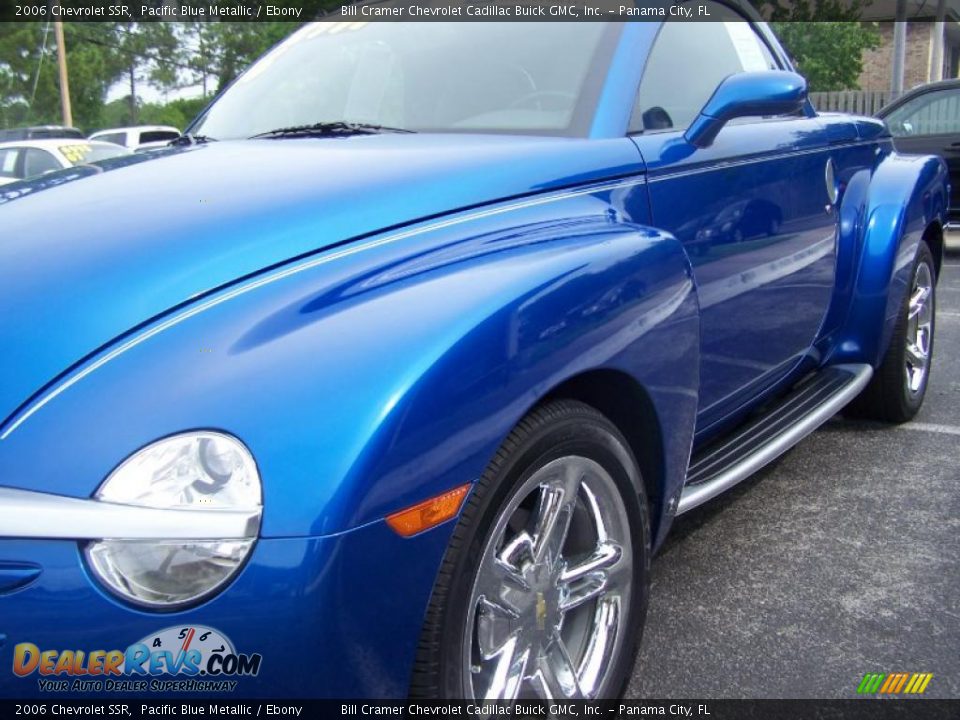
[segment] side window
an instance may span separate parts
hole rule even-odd
[[[886,120],[892,134],[896,137],[921,136],[960,133],[960,88],[936,92],[926,93],[910,101],[890,114]]]
[[[26,178],[31,178],[52,171],[61,169],[61,165],[52,154],[44,150],[33,148],[27,148],[24,164],[24,174]]]
[[[630,123],[629,132],[684,129],[690,125],[722,80],[735,73],[763,70],[777,69],[778,65],[766,45],[757,35],[750,24],[719,3],[706,2],[712,17],[739,19],[708,22],[665,21],[658,34],[647,60]]]
[[[140,133],[139,144],[155,142],[171,141],[178,138],[180,134],[176,132],[162,130],[157,131],[145,131]]]
[[[0,151],[0,177],[7,178],[18,178],[16,171],[18,158],[21,151],[19,148],[7,148]]]
[[[92,139],[115,144],[125,146],[126,138],[126,133],[107,133],[109,134],[95,135],[90,138]]]

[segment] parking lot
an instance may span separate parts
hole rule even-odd
[[[627,696],[657,698],[852,698],[865,673],[928,672],[934,675],[924,696],[960,698],[960,334],[960,253],[955,248],[946,258],[939,285],[934,365],[925,404],[914,422],[895,428],[836,419],[800,444],[777,463],[720,498],[680,518],[654,565],[650,612],[640,658]]]

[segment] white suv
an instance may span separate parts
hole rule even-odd
[[[88,139],[108,142],[123,146],[135,151],[165,146],[171,141],[177,139],[181,135],[180,131],[171,126],[148,125],[136,126],[103,130],[90,135]]]

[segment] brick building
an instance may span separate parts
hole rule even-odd
[[[904,90],[935,80],[960,77],[960,0],[947,0],[944,21],[939,27],[934,16],[936,1],[907,0],[907,26],[904,71]],[[891,0],[878,0],[865,9],[863,16],[864,21],[876,22],[881,36],[881,44],[877,49],[865,51],[863,58],[863,71],[858,79],[861,90],[884,91],[890,90],[894,55],[894,30],[895,2]],[[940,26],[943,30],[942,67],[939,72],[935,65],[935,37]]]

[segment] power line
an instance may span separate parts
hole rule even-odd
[[[46,53],[47,41],[50,28],[50,21],[47,21],[44,31],[42,48],[39,58],[30,98],[28,105],[28,110],[32,109],[32,103],[34,102],[36,94],[43,62]]]

